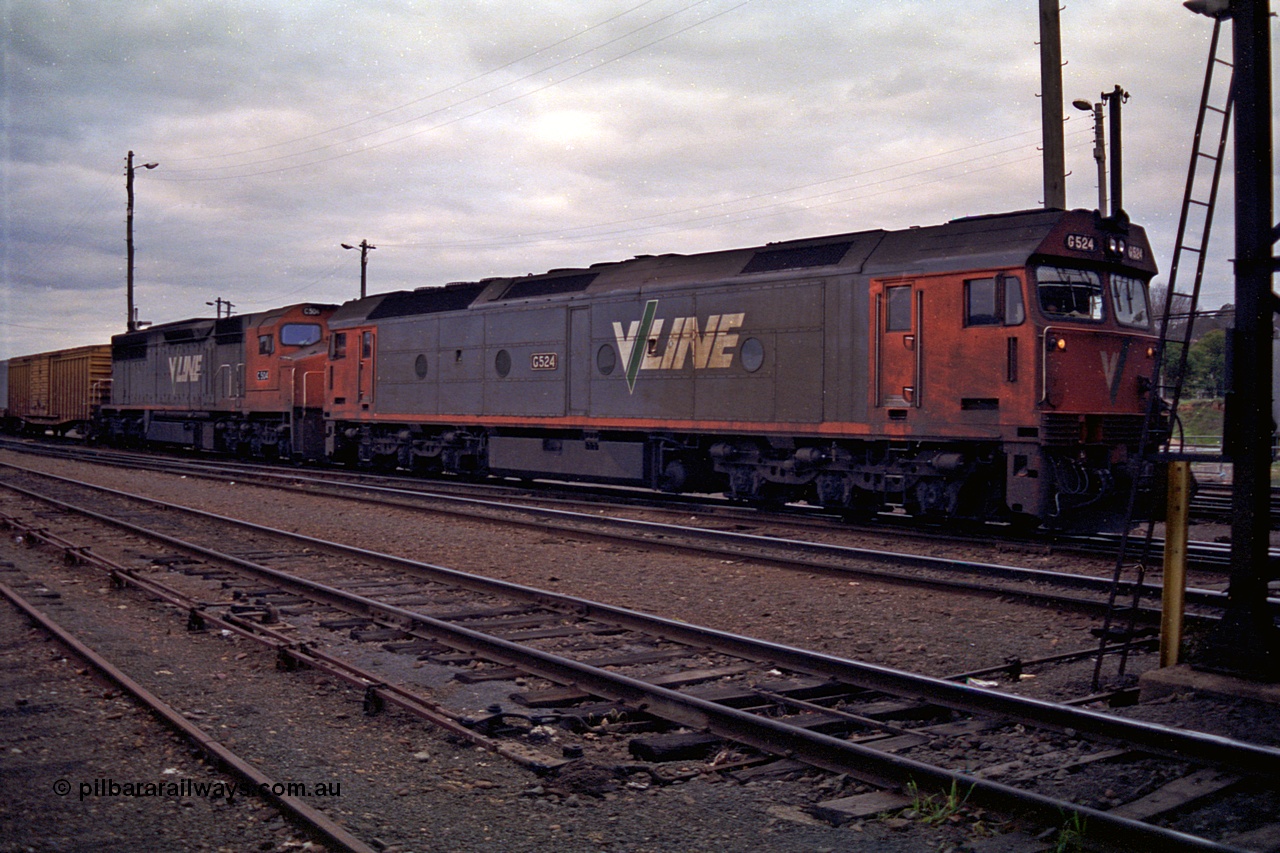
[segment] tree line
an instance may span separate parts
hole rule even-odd
[[[1234,322],[1234,305],[1228,302],[1217,309],[1198,310],[1192,315],[1186,297],[1176,296],[1170,309],[1166,349],[1163,361],[1162,386],[1171,387],[1177,382],[1182,361],[1182,342],[1186,337],[1187,325],[1191,324],[1191,341],[1186,354],[1181,396],[1185,398],[1220,398],[1225,394],[1227,374],[1227,331]],[[1157,320],[1157,331],[1166,306],[1167,289],[1160,285],[1151,287],[1152,310]]]

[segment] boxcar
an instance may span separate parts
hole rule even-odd
[[[7,381],[7,420],[11,427],[23,431],[65,433],[85,428],[98,406],[108,399],[111,382],[110,346],[93,345],[12,358],[8,360]]]

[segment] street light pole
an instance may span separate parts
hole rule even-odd
[[[1074,107],[1083,111],[1092,112],[1095,126],[1095,135],[1094,158],[1097,164],[1098,179],[1098,210],[1100,215],[1106,216],[1107,206],[1107,174],[1105,141],[1103,127],[1103,106],[1102,102],[1091,103],[1083,98],[1072,101]]]
[[[133,160],[134,152],[130,149],[127,156],[126,180],[127,200],[127,220],[126,237],[127,259],[127,331],[132,332],[137,329],[137,323],[134,304],[134,245],[133,240],[134,180],[135,168]],[[142,168],[149,170],[156,168],[158,163],[142,164]]]
[[[229,319],[232,315],[232,310],[235,306],[229,300],[225,300],[218,296],[214,302],[206,302],[205,304],[212,307],[216,307],[216,318],[220,320],[223,316],[225,307],[225,316]]]
[[[359,247],[344,243],[340,246],[345,249],[352,249],[359,248],[361,252],[361,275],[360,298],[365,298],[367,290],[367,267],[368,251],[378,248],[368,243],[367,240],[362,240],[358,246]]]
[[[1081,98],[1072,102],[1076,108],[1093,114],[1095,126],[1095,138],[1094,157],[1097,163],[1098,174],[1099,214],[1108,217],[1108,199],[1107,188],[1108,176],[1106,146],[1103,127],[1103,115],[1104,101],[1108,107],[1110,119],[1111,166],[1110,171],[1111,203],[1110,214],[1111,218],[1118,218],[1122,212],[1121,104],[1130,96],[1117,84],[1112,92],[1100,94],[1103,100],[1093,103]]]

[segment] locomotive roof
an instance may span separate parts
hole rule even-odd
[[[855,274],[883,277],[1023,265],[1038,252],[1055,229],[1097,230],[1100,219],[1096,211],[1030,210],[957,219],[940,225],[889,231],[879,229],[767,244],[759,246],[688,255],[640,256],[624,261],[595,264],[588,268],[559,269],[525,277],[497,278],[381,294],[344,304],[330,319],[331,328],[341,328],[372,320],[434,313],[497,303],[508,303],[562,296],[567,298],[691,285],[726,286],[780,276]],[[1141,229],[1134,228],[1135,235],[1145,239]]]
[[[1023,264],[1038,249],[1050,232],[1064,217],[1064,211],[1031,210],[1019,213],[976,217],[954,220],[946,225],[889,232],[861,272],[878,277]]]
[[[222,336],[232,336],[243,333],[243,329],[261,325],[286,314],[293,309],[302,306],[310,306],[322,310],[336,307],[331,304],[317,303],[296,303],[291,305],[226,318],[192,318],[153,325],[131,332],[120,333],[112,337],[112,342],[124,345],[144,343],[151,340],[161,338],[168,342],[205,339],[211,334]]]

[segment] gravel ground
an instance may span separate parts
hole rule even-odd
[[[993,830],[1006,829],[996,817],[973,811],[938,828],[917,820],[868,818],[838,828],[807,817],[802,807],[856,789],[840,780],[783,779],[740,784],[709,775],[675,786],[552,782],[431,731],[394,711],[369,720],[360,714],[360,695],[313,673],[278,674],[269,655],[236,638],[185,634],[181,616],[129,593],[112,592],[35,552],[0,546],[0,560],[10,560],[63,595],[55,617],[212,733],[280,780],[339,782],[342,795],[309,800],[364,837],[394,850],[805,851],[858,849],[896,851],[973,849]],[[627,546],[555,534],[511,533],[491,525],[363,506],[325,498],[293,498],[255,488],[111,469],[74,467],[95,482],[360,546],[840,655],[936,675],[999,664],[1012,655],[1027,659],[1091,645],[1092,617],[987,598],[967,597],[684,555],[637,551]],[[101,775],[156,775],[174,767],[189,778],[222,778],[197,765],[177,763],[186,750],[161,730],[140,732],[146,717],[70,663],[65,663],[7,606],[0,614],[0,712],[40,723],[58,717],[66,727],[0,729],[2,797],[20,807],[0,811],[0,850],[88,849],[77,833],[124,831],[134,840],[158,838],[157,848],[195,847],[197,839],[224,849],[296,850],[302,839],[254,796],[226,803],[57,798],[48,792],[53,780],[64,776],[78,786]],[[1087,673],[1082,669],[1034,678],[1018,687],[1071,695],[1088,692]],[[1154,713],[1180,725],[1214,711],[1191,702],[1164,702]],[[38,714],[23,710],[79,695],[79,710]],[[140,727],[132,738],[97,722],[114,713]],[[53,471],[71,470],[69,463],[23,459],[21,463]],[[122,815],[114,831],[91,807]],[[80,749],[90,750],[98,764],[77,764]]]

